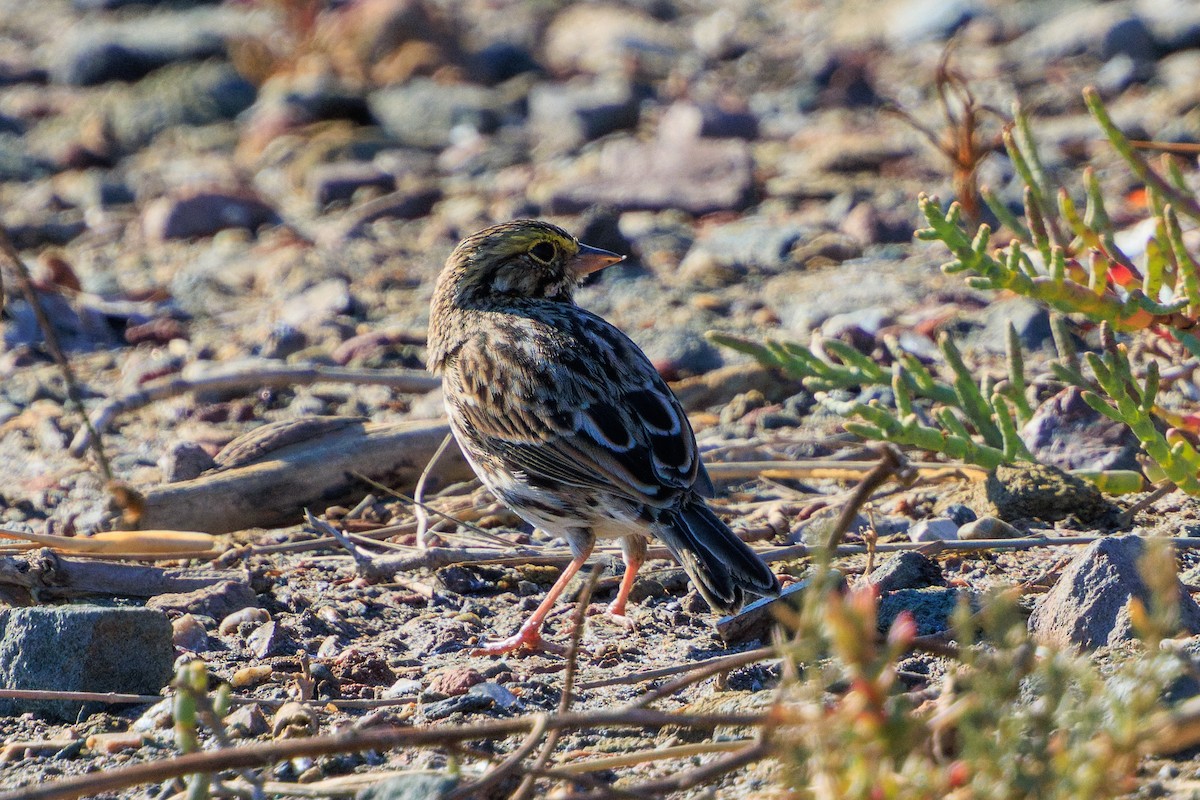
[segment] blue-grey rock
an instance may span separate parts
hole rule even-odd
[[[385,88],[372,93],[368,98],[369,108],[384,130],[401,145],[433,150],[443,149],[453,142],[456,128],[461,127],[474,132],[486,134],[494,132],[502,122],[502,104],[498,95],[488,87],[466,84],[445,85],[426,78],[418,78],[404,84]]]
[[[425,704],[422,709],[427,720],[432,721],[443,719],[457,713],[472,713],[486,710],[493,707],[495,699],[486,693],[473,693],[469,691],[467,693],[435,702]]]
[[[888,558],[869,575],[868,580],[880,592],[885,594],[903,589],[917,589],[932,586],[942,586],[946,584],[941,569],[936,562],[924,555],[915,551],[903,551]]]
[[[306,187],[318,208],[324,208],[334,202],[351,200],[356,192],[365,188],[374,188],[383,192],[389,192],[395,190],[395,177],[371,162],[343,161],[318,165],[311,168],[306,176]]]
[[[124,152],[131,152],[139,149],[163,131],[179,125],[198,126],[231,119],[252,105],[256,94],[256,88],[227,64],[212,62],[198,64],[177,64],[161,69],[124,91],[110,96],[101,101],[100,107],[118,148]]]
[[[470,56],[469,61],[470,74],[486,85],[495,85],[527,72],[541,72],[541,66],[530,52],[523,46],[510,42],[492,42]]]
[[[908,529],[908,536],[911,541],[916,542],[952,541],[958,539],[958,530],[960,526],[950,518],[942,517],[936,517],[919,521]]]
[[[1116,22],[1105,31],[1100,47],[1100,57],[1107,60],[1119,55],[1125,55],[1135,63],[1153,62],[1158,57],[1158,47],[1151,32],[1145,22],[1140,17],[1130,16]]]
[[[1141,450],[1140,442],[1127,426],[1109,419],[1087,405],[1078,387],[1068,387],[1041,404],[1020,431],[1021,439],[1037,461],[1066,470],[1140,470],[1137,458]]]
[[[975,512],[967,506],[960,503],[956,503],[947,507],[942,513],[960,526],[964,525],[976,520],[977,516]]]
[[[522,705],[522,701],[506,688],[499,684],[491,682],[485,682],[471,687],[467,693],[487,697],[495,707],[504,711],[511,711],[517,709]]]
[[[901,589],[880,597],[877,618],[877,628],[883,634],[889,630],[899,614],[906,611],[912,615],[917,627],[917,635],[923,636],[939,633],[950,628],[951,617],[961,597],[974,601],[973,594],[961,589],[937,587],[928,587],[919,589]]]
[[[225,57],[227,39],[234,34],[247,35],[258,24],[253,17],[231,5],[223,9],[198,9],[132,16],[122,21],[78,26],[64,39],[53,62],[52,77],[60,83],[77,86],[92,86],[114,81],[135,81],[168,64]]]
[[[0,609],[0,688],[15,689],[156,694],[171,680],[175,656],[171,625],[165,613],[143,608],[69,606]],[[72,722],[82,713],[92,713],[103,708],[103,704],[60,700],[34,700],[0,699],[0,714],[8,715],[31,712]]]
[[[1139,569],[1139,561],[1145,552],[1145,540],[1135,534],[1101,539],[1091,544],[1068,565],[1050,591],[1039,599],[1029,620],[1029,629],[1040,643],[1056,647],[1090,649],[1136,638],[1129,605],[1135,597],[1147,605],[1152,601]],[[1176,582],[1181,632],[1200,633],[1200,608],[1180,583]]]
[[[355,796],[356,800],[439,800],[449,795],[459,783],[459,778],[449,775],[430,772],[428,773],[408,773],[389,778],[359,791]]]
[[[640,101],[631,84],[624,80],[603,79],[598,81],[578,80],[563,84],[547,83],[536,85],[529,94],[529,123],[538,136],[539,146],[555,151],[572,149],[599,137],[616,131],[634,128],[638,124]]]

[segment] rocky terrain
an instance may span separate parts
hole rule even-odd
[[[472,645],[512,633],[556,576],[562,552],[469,483],[453,456],[433,476],[425,497],[465,525],[433,517],[434,544],[539,552],[542,563],[469,563],[372,576],[341,544],[304,526],[303,506],[350,532],[367,552],[414,552],[413,504],[360,481],[301,496],[298,488],[241,489],[263,516],[206,524],[224,489],[186,518],[167,488],[233,468],[221,448],[265,424],[336,416],[438,431],[442,398],[422,376],[428,304],[437,271],[458,239],[499,220],[547,217],[592,244],[630,256],[583,287],[578,301],[630,333],[684,400],[710,465],[769,460],[874,461],[876,452],[844,431],[835,405],[855,392],[823,398],[705,338],[707,330],[808,342],[814,334],[840,339],[871,355],[886,336],[923,358],[948,331],[978,374],[1003,374],[1006,324],[1013,321],[1032,366],[1053,356],[1048,312],[1024,299],[981,293],[938,271],[946,250],[914,240],[920,191],[950,201],[958,187],[948,149],[964,108],[939,101],[939,85],[970,88],[986,153],[973,178],[1019,209],[1023,184],[997,138],[1017,101],[1030,113],[1048,174],[1069,187],[1093,164],[1120,226],[1138,219],[1140,183],[1120,163],[1084,108],[1081,89],[1094,85],[1131,139],[1200,142],[1200,6],[1168,0],[1057,3],[982,1],[633,0],[607,3],[404,0],[149,3],[114,0],[0,0],[0,222],[30,271],[30,287],[5,258],[0,381],[0,528],[83,538],[168,507],[167,521],[142,526],[220,533],[218,557],[152,561],[180,582],[132,587],[110,560],[85,575],[14,544],[0,556],[39,582],[0,578],[0,601],[50,612],[0,611],[0,686],[91,691],[105,658],[132,665],[134,694],[155,694],[180,665],[199,659],[240,698],[226,726],[232,739],[262,742],[392,724],[463,723],[558,709],[568,660],[554,655],[471,657]],[[754,649],[771,640],[766,625],[725,632],[671,561],[660,560],[642,571],[632,632],[591,614],[578,652],[573,709],[620,708],[665,679],[606,681]],[[1006,536],[1153,533],[1195,538],[1200,504],[1177,493],[1123,520],[1133,500],[1056,487],[1055,499],[1007,509],[966,480],[884,492],[869,509],[882,543],[953,537],[976,517],[997,516],[1014,525]],[[175,751],[170,707],[143,702],[81,710],[76,700],[0,700],[0,789],[12,789],[164,758]],[[942,631],[960,592],[1042,581],[1032,604],[1080,547],[921,555],[846,555],[835,564],[852,582],[884,562],[881,628],[908,609],[924,635]],[[808,542],[841,507],[858,476],[714,469],[721,513],[767,550]],[[335,777],[472,764],[462,753],[404,748],[280,761],[265,776],[283,785],[318,784],[343,797],[365,784],[328,784]],[[782,668],[768,659],[686,686],[659,706],[696,712],[759,712],[772,701]],[[79,437],[83,422],[25,289],[43,306],[88,407],[226,366],[240,371],[229,385],[176,388],[120,409],[98,431],[107,469]],[[1136,469],[1135,448],[1084,427],[1071,435],[1069,399],[1050,413],[1043,461]],[[1129,620],[1079,629],[1107,599],[1059,585],[1060,605],[1033,615],[1043,636],[1102,648],[1121,647]],[[697,732],[619,728],[566,732],[556,751],[576,759],[693,742]],[[768,760],[677,793],[682,797],[786,796],[786,775]],[[1191,796],[1200,768],[1186,753],[1142,768],[1143,796]],[[713,757],[705,754],[590,772],[595,783],[666,780]],[[1118,539],[1088,549],[1116,585],[1140,593],[1133,551]],[[371,475],[406,495],[433,449],[400,439],[414,454]],[[901,664],[914,691],[937,683],[946,660],[922,653]],[[1169,402],[1186,413],[1200,396],[1195,378],[1174,383]],[[173,797],[181,786],[161,782],[104,797]],[[566,601],[550,620],[551,638],[566,643],[574,604]],[[781,558],[775,565],[790,585],[801,586],[808,560]],[[1181,551],[1184,589],[1200,591],[1196,557]],[[1200,634],[1200,610],[1184,592],[1184,624]],[[610,599],[615,565],[596,587],[596,601]],[[296,377],[255,382],[256,375],[292,368]],[[507,754],[520,736],[487,745]],[[863,516],[845,541],[862,543]]]

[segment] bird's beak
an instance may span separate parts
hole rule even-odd
[[[571,261],[569,266],[577,277],[581,278],[606,267],[624,260],[625,256],[620,255],[584,244],[580,244],[578,253]]]

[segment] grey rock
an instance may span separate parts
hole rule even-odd
[[[136,81],[157,69],[176,62],[202,60],[226,55],[226,38],[235,33],[246,34],[255,24],[254,17],[231,7],[224,9],[203,9],[163,14],[142,15],[119,22],[77,26],[62,44],[55,60],[52,75],[56,81],[74,86],[91,86],[113,81]]]
[[[177,64],[161,69],[124,91],[111,94],[101,101],[101,111],[120,151],[135,152],[164,130],[181,125],[198,126],[231,119],[252,105],[256,94],[256,88],[227,64],[207,62],[199,64]]]
[[[438,800],[449,795],[458,784],[459,778],[441,773],[409,773],[389,778],[359,791],[355,796],[356,800]]]
[[[792,543],[801,543],[811,546],[823,546],[827,544],[834,525],[841,512],[837,507],[819,511],[811,516],[798,530],[794,531],[789,540]],[[870,529],[870,522],[863,514],[856,514],[848,527],[847,533],[859,534]]]
[[[799,225],[785,223],[759,216],[750,216],[743,219],[710,227],[697,239],[679,267],[680,273],[695,280],[700,274],[711,274],[715,271],[726,273],[735,279],[749,272],[760,271],[772,273],[780,272],[791,264],[791,252],[814,233],[812,229]]]
[[[958,531],[960,526],[953,520],[947,517],[936,517],[916,522],[908,531],[909,539],[914,542],[952,541],[958,539]]]
[[[915,551],[903,551],[889,558],[873,571],[868,578],[869,582],[883,594],[903,589],[914,589],[945,585],[945,579],[938,564],[926,556]]]
[[[1130,612],[1130,601],[1137,596],[1144,604],[1150,601],[1148,590],[1139,571],[1138,562],[1145,550],[1145,543],[1141,536],[1128,535],[1101,539],[1091,544],[1068,565],[1052,589],[1039,600],[1029,620],[1030,630],[1039,642],[1053,646],[1091,649],[1135,638]],[[1200,607],[1177,581],[1181,630],[1200,634]]]
[[[1020,432],[1021,439],[1037,461],[1066,470],[1080,469],[1095,470],[1140,470],[1137,460],[1141,445],[1128,426],[1109,419],[1086,404],[1079,388],[1072,386],[1061,391],[1038,407]]]
[[[1158,57],[1158,47],[1150,30],[1145,22],[1139,16],[1129,16],[1115,22],[1105,31],[1100,44],[1100,57],[1107,60],[1117,56],[1127,56],[1134,64],[1151,63]]]
[[[19,135],[12,133],[0,133],[0,181],[14,181],[29,182],[48,174],[53,170],[50,162],[31,153],[27,142]]]
[[[215,191],[203,191],[177,197],[163,197],[151,203],[144,213],[143,224],[148,239],[158,242],[174,239],[191,239],[210,236],[223,229],[240,228],[253,231],[262,226],[279,223],[280,218],[273,208],[253,196]]]
[[[471,687],[467,693],[487,697],[495,707],[505,711],[511,711],[517,709],[522,705],[522,701],[502,685],[491,682],[485,682]]]
[[[887,633],[901,612],[911,613],[917,628],[917,635],[923,636],[935,634],[949,629],[951,617],[961,597],[974,601],[973,595],[963,590],[939,587],[928,587],[919,589],[901,589],[880,597],[877,618],[877,628],[882,633]]]
[[[1111,511],[1112,507],[1104,498],[1095,485],[1064,472],[1056,467],[1028,462],[1020,462],[1009,465],[1000,465],[989,474],[984,486],[986,497],[995,507],[997,516],[1004,520],[1035,519],[1046,521],[1059,521],[1072,516],[1084,522],[1093,522]]]
[[[248,583],[240,580],[224,580],[210,586],[188,592],[161,594],[147,601],[147,607],[166,612],[188,613],[210,617],[219,620],[223,620],[235,612],[257,606],[257,596]]]
[[[423,705],[423,711],[427,720],[432,721],[443,719],[457,713],[473,713],[483,711],[493,707],[495,700],[489,694],[468,692],[461,695]]]
[[[173,442],[157,462],[162,473],[164,481],[170,483],[194,479],[216,465],[212,457],[198,442]]]
[[[1014,327],[1021,345],[1027,351],[1052,347],[1053,341],[1049,313],[1044,306],[1026,298],[1015,297],[991,302],[978,316],[983,326],[975,330],[964,339],[975,347],[997,353],[1005,353],[1007,346],[1007,332],[1010,324]]]
[[[987,516],[964,524],[958,531],[958,539],[966,541],[974,540],[1020,538],[1022,536],[1021,532],[1013,526],[995,517]]]
[[[499,126],[502,118],[500,97],[492,90],[485,87],[466,84],[444,85],[425,78],[418,78],[401,85],[378,90],[368,97],[369,108],[386,132],[402,145],[433,150],[443,149],[452,143],[455,127],[462,126],[479,133],[493,133]]]
[[[758,117],[753,112],[729,110],[713,104],[698,105],[691,103],[680,102],[672,105],[663,114],[659,123],[659,133],[664,138],[685,140],[700,137],[719,138],[756,139],[759,135]]]
[[[888,37],[894,45],[903,47],[927,41],[944,41],[980,13],[980,4],[974,0],[908,0],[891,6],[889,14]]]
[[[627,138],[607,142],[602,148],[593,170],[579,174],[568,174],[551,190],[549,204],[552,213],[579,213],[594,205],[608,205],[620,211],[675,209],[698,215],[724,210],[740,210],[750,205],[753,189],[753,164],[747,144],[741,141],[701,139],[684,143],[659,140],[647,143]]]
[[[955,503],[946,507],[942,513],[960,526],[965,525],[976,520],[977,516],[975,512],[967,506],[960,503]]]
[[[574,81],[563,84],[546,83],[535,86],[529,93],[529,123],[538,136],[539,144],[553,151],[569,150],[607,134],[636,127],[639,117],[639,99],[628,81],[607,79],[596,81]]]
[[[171,680],[175,655],[170,622],[162,612],[141,608],[119,608],[80,606],[14,608],[0,609],[0,688],[156,694]],[[68,721],[103,708],[103,704],[58,700],[30,700],[0,699],[0,715],[32,712]]]
[[[334,202],[351,200],[356,192],[365,188],[373,188],[386,192],[395,190],[395,178],[371,162],[337,162],[314,166],[310,169],[306,177],[306,188],[318,207],[322,208]]]

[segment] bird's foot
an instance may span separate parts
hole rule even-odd
[[[544,651],[561,655],[565,655],[565,648],[559,645],[547,642],[542,638],[539,627],[523,627],[514,635],[502,640],[487,643],[471,651],[472,656],[489,655],[494,656],[525,651],[529,653]]]
[[[626,615],[626,603],[615,601],[606,606],[605,614],[611,622],[621,627],[631,630],[635,629],[636,625],[632,618]]]

